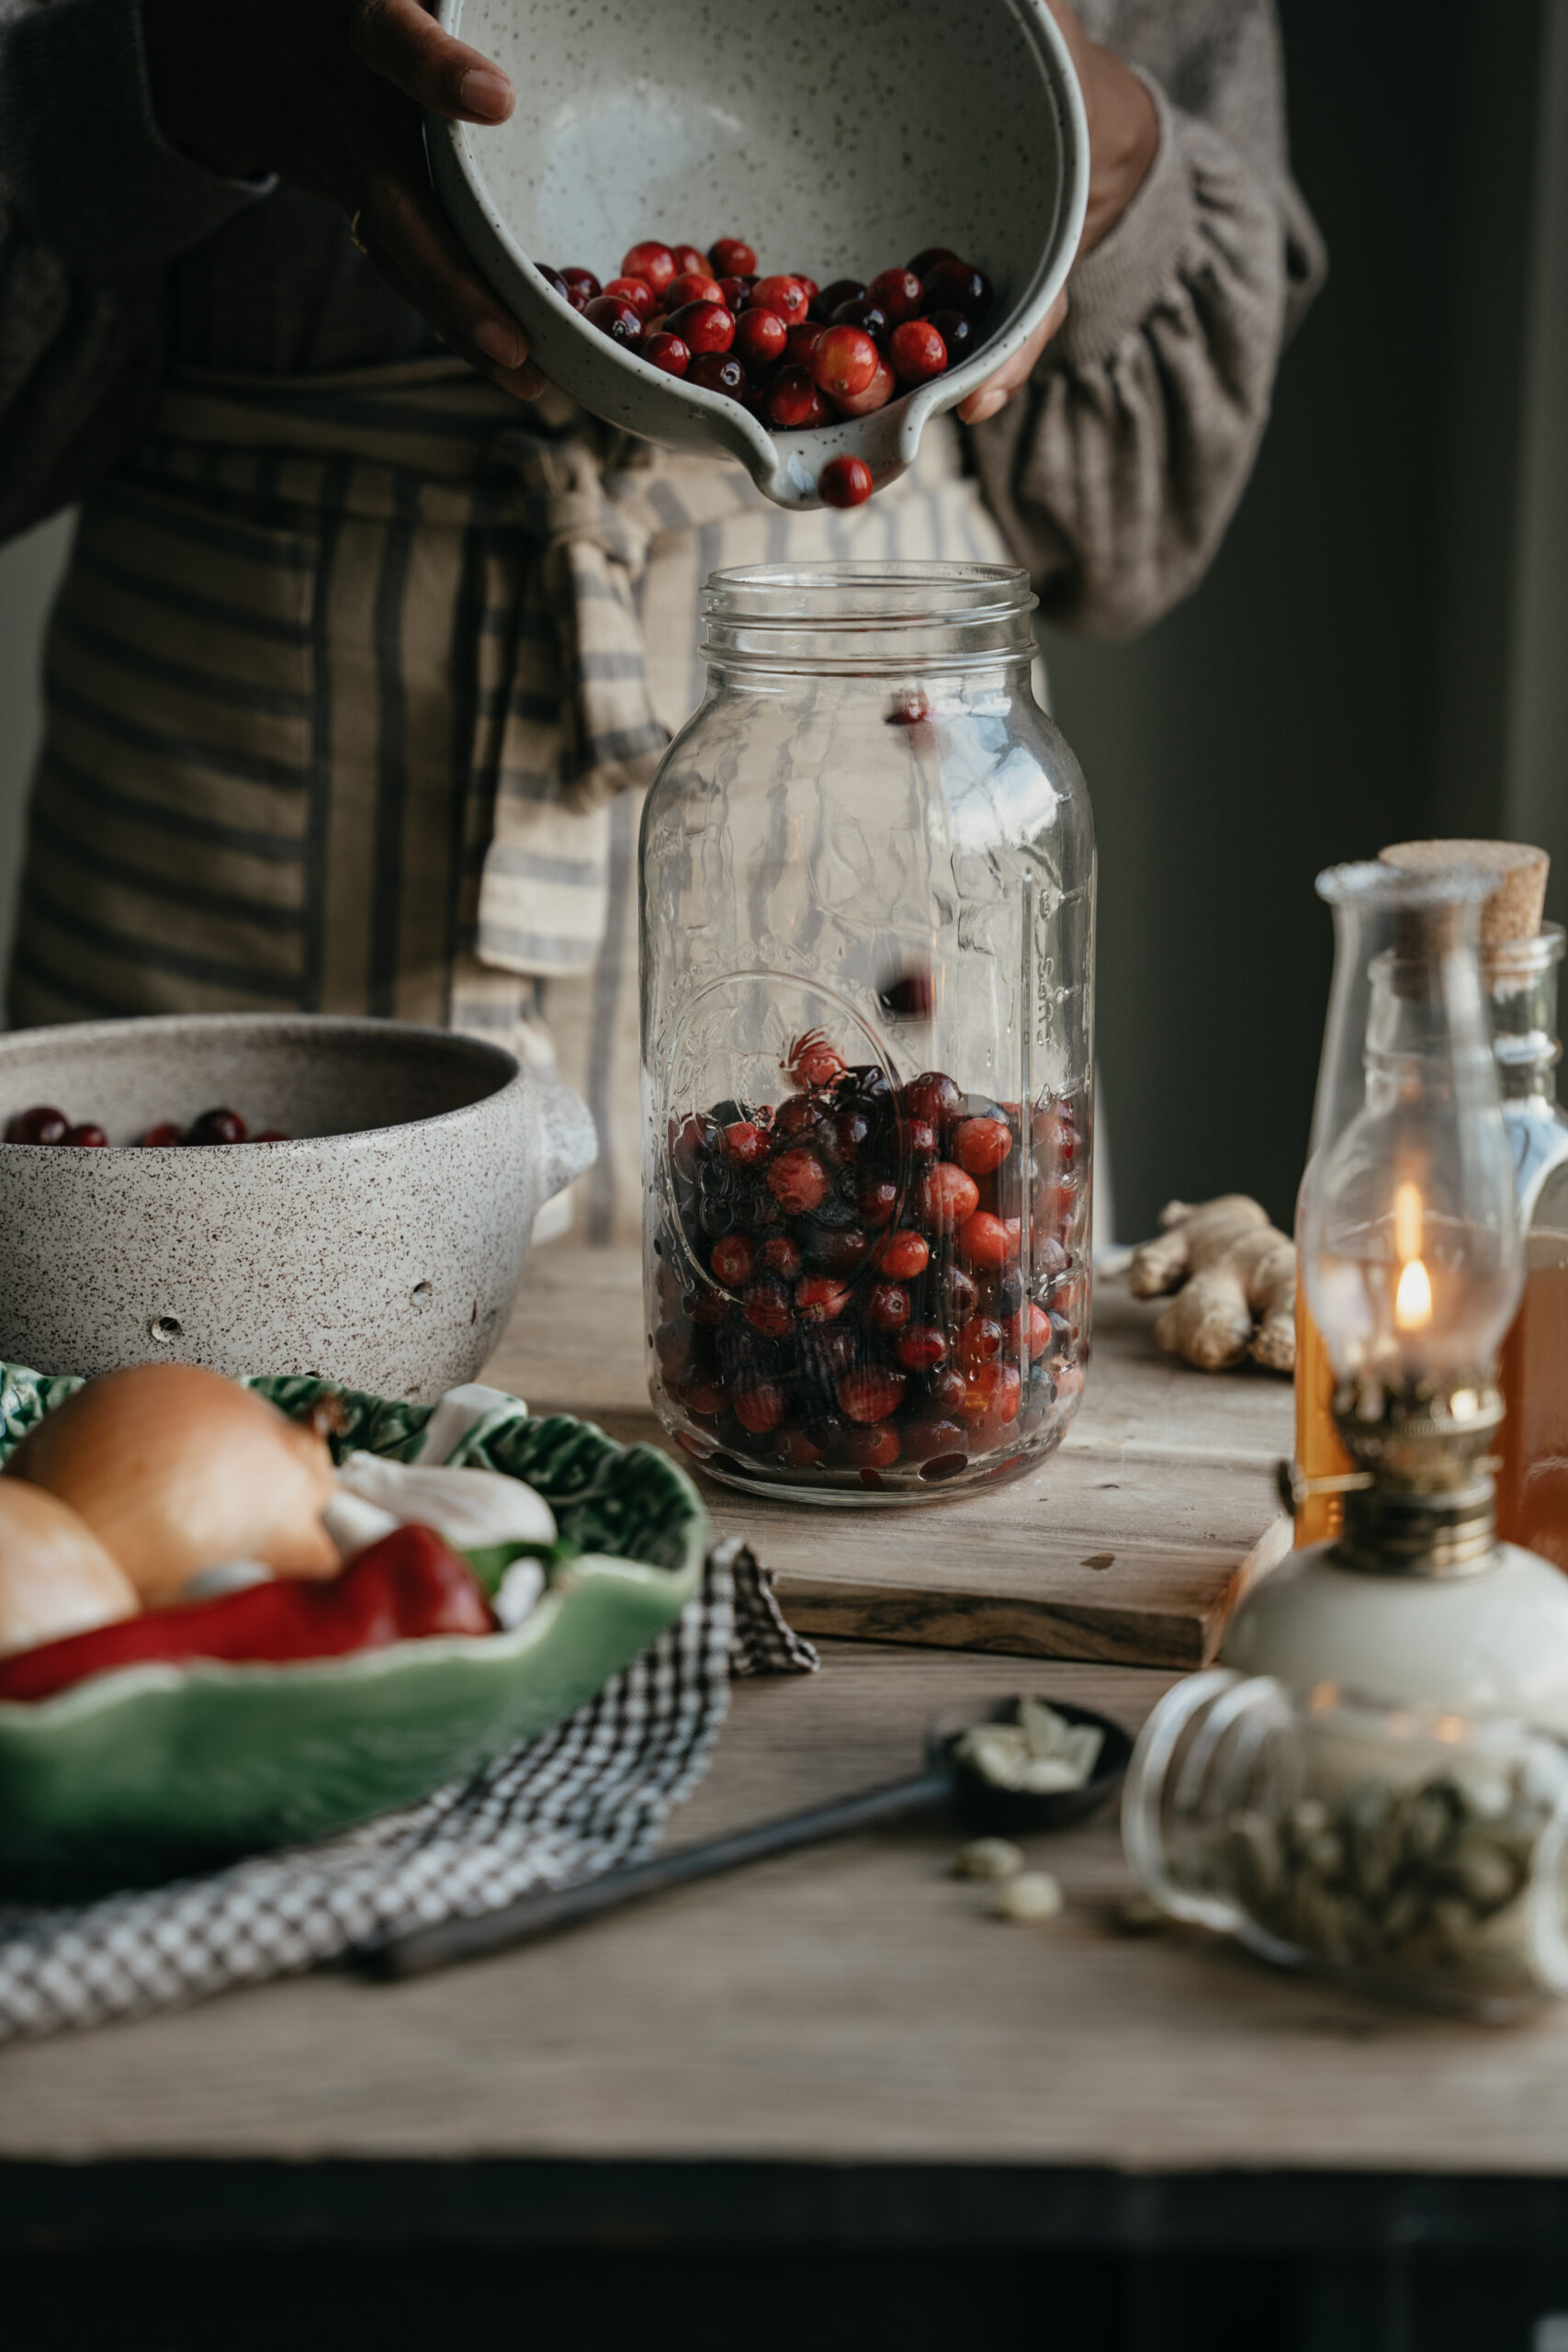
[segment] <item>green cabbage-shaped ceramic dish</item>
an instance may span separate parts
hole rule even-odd
[[[561,1534],[592,1557],[562,1567],[520,1627],[485,1638],[431,1638],[334,1659],[276,1665],[140,1666],[95,1679],[42,1703],[0,1702],[0,1892],[37,1897],[152,1882],[269,1847],[327,1835],[425,1795],[559,1720],[600,1689],[677,1616],[697,1588],[709,1535],[706,1511],[688,1477],[654,1448],[618,1446],[594,1426],[564,1415],[535,1418],[513,1400],[474,1425],[448,1458],[525,1478],[551,1504]],[[333,1447],[412,1459],[433,1409],[291,1376],[252,1384],[285,1409],[300,1415],[323,1393],[341,1400],[347,1420]],[[0,1365],[0,1461],[79,1381]]]

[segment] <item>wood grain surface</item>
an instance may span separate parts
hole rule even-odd
[[[1208,1377],[1159,1354],[1149,1333],[1155,1313],[1110,1282],[1097,1291],[1094,1354],[1081,1410],[1061,1451],[1030,1477],[990,1492],[908,1510],[829,1510],[780,1503],[708,1483],[707,1497],[721,1526],[744,1533],[773,1569],[791,1620],[809,1634],[1188,1669],[1212,1659],[1248,1571],[1249,1556],[1274,1515],[1272,1472],[1292,1436],[1290,1385],[1255,1372]],[[580,1412],[625,1439],[665,1442],[647,1397],[638,1263],[635,1254],[558,1247],[540,1252],[490,1375],[533,1403]]]

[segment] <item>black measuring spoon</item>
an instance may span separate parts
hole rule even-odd
[[[1030,1835],[1064,1827],[1092,1814],[1120,1783],[1132,1755],[1133,1742],[1122,1726],[1095,1711],[1055,1701],[1047,1702],[1069,1724],[1099,1727],[1104,1738],[1094,1773],[1083,1787],[1047,1793],[1005,1789],[984,1779],[953,1752],[961,1733],[980,1722],[1016,1722],[1019,1701],[1016,1697],[948,1709],[933,1720],[927,1736],[925,1770],[918,1775],[705,1841],[562,1890],[531,1894],[500,1909],[415,1928],[358,1948],[348,1957],[360,1972],[385,1982],[408,1978],[533,1940],[637,1900],[769,1857],[950,1807],[966,1828],[999,1835]]]

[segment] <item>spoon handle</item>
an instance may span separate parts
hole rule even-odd
[[[360,1972],[384,1982],[415,1976],[557,1932],[587,1918],[679,1885],[790,1850],[893,1823],[942,1804],[951,1793],[951,1778],[945,1771],[935,1770],[760,1824],[558,1891],[529,1895],[502,1908],[469,1917],[457,1917],[359,1947],[348,1956]]]

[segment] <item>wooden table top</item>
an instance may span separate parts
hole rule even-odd
[[[0,2243],[195,2230],[222,2193],[230,2233],[252,2225],[363,2234],[394,2227],[412,2199],[429,2225],[525,2234],[529,2229],[907,2233],[927,2209],[949,2232],[1216,2245],[1314,2227],[1348,2243],[1448,2226],[1461,2197],[1472,2231],[1560,2233],[1568,2202],[1568,2012],[1499,2030],[1407,2013],[1269,1969],[1218,1941],[1175,1928],[1129,1939],[1112,1922],[1129,1885],[1112,1816],[1035,1845],[1067,1893],[1059,1919],[1024,1928],[986,1917],[983,1890],[949,1875],[954,1833],[938,1822],[779,1859],[463,1971],[385,1987],[327,1973],[223,1998],[189,2012],[12,2048],[0,2058]],[[677,1843],[900,1775],[916,1761],[928,1718],[955,1700],[1028,1687],[1103,1708],[1135,1728],[1170,1673],[831,1640],[819,1675],[739,1684],[709,1779],[672,1821]],[[560,1321],[558,1393],[533,1379],[530,1401],[636,1416],[635,1397],[605,1398],[604,1360]],[[524,1364],[537,1291],[497,1370]],[[1194,1380],[1181,1408],[1198,1427],[1209,1391]]]

